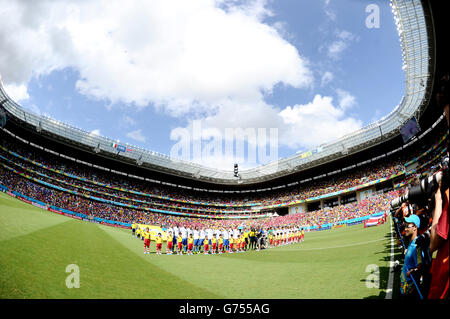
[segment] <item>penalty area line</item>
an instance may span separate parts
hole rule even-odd
[[[390,218],[391,234],[391,244],[390,259],[389,274],[387,286],[385,299],[392,299],[393,285],[393,276],[394,256],[394,244],[393,231],[392,218]]]

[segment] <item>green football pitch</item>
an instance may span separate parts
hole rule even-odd
[[[385,298],[388,285],[391,239],[390,223],[365,229],[360,225],[326,231],[306,233],[304,242],[261,251],[216,255],[164,255],[158,255],[154,254],[154,241],[152,253],[148,255],[143,253],[143,242],[133,237],[131,231],[78,220],[52,213],[22,202],[0,192],[0,298],[84,298],[183,299],[233,299],[237,298],[292,299],[340,299]],[[68,288],[66,283],[74,274],[67,266],[77,265],[80,288]],[[398,295],[398,278],[394,275],[393,286],[393,299]],[[372,278],[379,278],[378,284]]]

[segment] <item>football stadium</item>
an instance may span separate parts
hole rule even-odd
[[[227,170],[205,166],[189,160],[179,159],[101,135],[26,109],[9,94],[4,77],[0,86],[0,298],[5,299],[342,299],[448,299],[448,51],[444,50],[447,39],[444,1],[390,0],[392,17],[397,28],[405,78],[400,104],[390,106],[390,113],[357,130],[313,148],[248,168],[235,165]]]

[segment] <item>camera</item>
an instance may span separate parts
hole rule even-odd
[[[422,234],[418,236],[416,240],[416,244],[423,249],[423,248],[427,248],[429,247],[430,239],[430,234],[429,229]]]
[[[395,210],[400,207],[402,203],[409,201],[410,203],[414,203],[421,207],[426,206],[428,199],[431,199],[433,194],[435,193],[439,186],[439,182],[443,181],[442,182],[442,189],[448,189],[449,168],[448,170],[449,157],[447,156],[443,158],[440,164],[440,170],[428,177],[421,179],[419,185],[414,186],[409,189],[407,194],[398,197],[391,201],[391,210]]]

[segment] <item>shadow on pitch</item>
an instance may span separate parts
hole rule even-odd
[[[385,265],[378,268],[379,274],[379,288],[366,288],[373,290],[374,294],[363,299],[384,299],[386,296],[386,290],[387,290],[389,274],[392,269],[389,267],[391,247],[390,240],[389,243],[385,245],[383,250],[374,254],[381,255],[378,263]],[[393,272],[393,290],[392,299],[396,299],[399,295],[399,280],[400,272]],[[393,260],[402,260],[402,251],[398,247],[394,246],[394,256]],[[367,272],[367,277],[360,280],[362,282],[366,282],[371,274]],[[386,235],[385,237],[390,237],[390,235]]]

